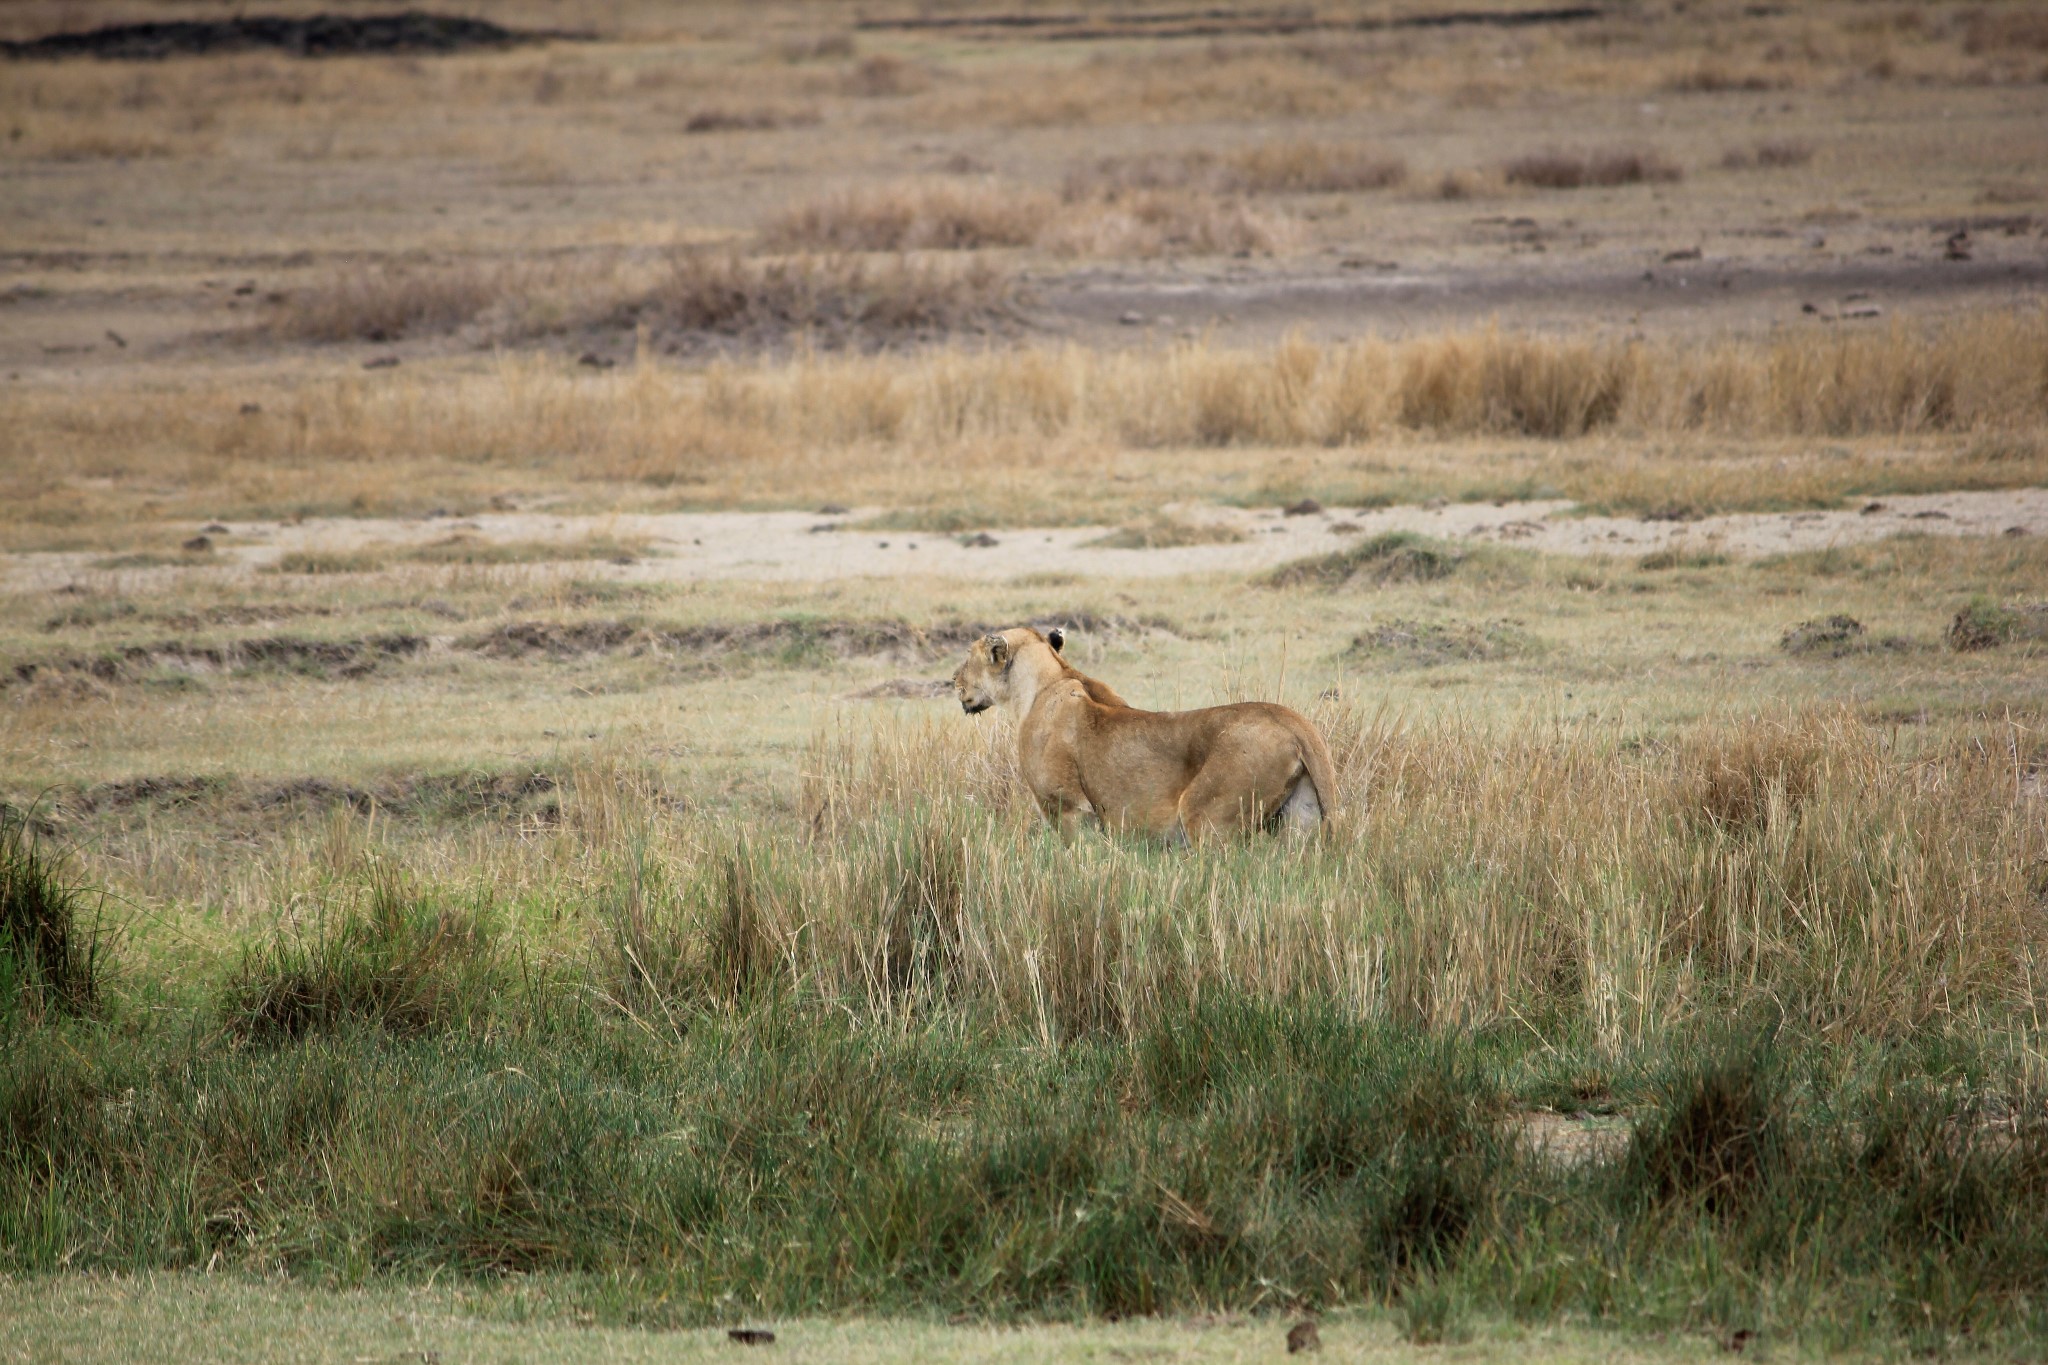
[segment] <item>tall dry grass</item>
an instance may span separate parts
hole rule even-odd
[[[1036,246],[1067,255],[1112,256],[1203,255],[1277,251],[1294,240],[1295,226],[1286,216],[1230,196],[1186,185],[1110,189],[1079,195],[1070,184],[1065,201],[1041,191],[996,185],[924,184],[912,183],[838,193],[792,207],[763,225],[763,243],[775,250],[839,251],[972,250],[983,248]]]
[[[508,353],[482,369],[346,374],[252,395],[246,385],[185,386],[173,396],[118,404],[59,389],[19,395],[0,431],[0,489],[18,546],[68,544],[93,507],[113,507],[142,470],[161,509],[164,487],[184,488],[186,514],[217,517],[226,509],[403,508],[417,498],[468,497],[516,467],[524,478],[692,487],[700,503],[774,503],[781,495],[951,507],[961,525],[1140,514],[1162,497],[1214,498],[1219,476],[1243,477],[1237,450],[1318,450],[1414,440],[1543,442],[1475,465],[1460,451],[1316,471],[1261,466],[1252,487],[1271,497],[1565,496],[1601,508],[1674,516],[1825,505],[1846,495],[2028,485],[2048,471],[2048,320],[2018,310],[1862,331],[1820,329],[1703,345],[1544,338],[1489,330],[1395,342],[1321,344],[1297,338],[1265,350],[1228,350],[1199,342],[1128,352],[1055,345],[856,354],[800,349],[785,359],[721,360],[687,369],[651,358],[598,373],[548,356]],[[738,302],[722,334],[752,345],[788,339],[795,318],[814,336],[853,324],[813,310],[754,316],[755,291],[734,295],[679,279],[672,308],[643,290],[641,312],[618,319],[658,337]],[[862,306],[880,310],[849,341],[918,337],[921,291],[896,308],[882,292]],[[1153,467],[1150,485],[1109,485],[1103,473],[1119,451]],[[1815,451],[1812,438],[1861,440],[1858,450]],[[1165,458],[1182,451],[1216,451],[1198,462]],[[1624,446],[1578,447],[1590,437]]]
[[[628,928],[648,953],[669,944],[661,988],[693,996],[780,986],[884,1019],[962,1005],[1050,1040],[1144,1032],[1208,995],[1330,1001],[1355,1016],[1434,1030],[1470,1030],[1521,1021],[1542,1029],[1583,1029],[1612,1049],[1637,1045],[1701,1011],[1766,1007],[1813,1029],[1886,1037],[2031,1019],[2043,1004],[2040,967],[2048,942],[2032,871],[2048,853],[2048,817],[2017,785],[2011,759],[1991,747],[1908,761],[1854,719],[1804,714],[1700,724],[1648,749],[1619,748],[1604,731],[1482,731],[1451,722],[1406,722],[1326,704],[1319,716],[1338,759],[1344,814],[1318,843],[1254,840],[1185,856],[1126,839],[1088,838],[1066,846],[1047,833],[1010,771],[1008,735],[991,726],[912,727],[819,737],[804,761],[801,838],[703,827],[673,842],[642,835],[635,918]]]
[[[265,324],[269,335],[289,340],[336,342],[464,333],[477,342],[518,343],[570,333],[631,333],[643,328],[659,339],[701,335],[766,343],[804,332],[830,343],[874,344],[910,335],[972,330],[1011,310],[1014,289],[1009,275],[982,261],[962,266],[903,257],[870,262],[839,251],[768,258],[683,249],[647,262],[612,255],[494,263],[393,262],[346,266],[288,292],[271,304]]]
[[[1295,337],[1265,351],[1226,350],[1198,340],[1157,351],[1102,352],[1070,345],[874,356],[802,356],[788,363],[718,362],[695,374],[648,364],[609,378],[577,375],[545,360],[506,358],[492,376],[455,382],[353,379],[300,391],[289,415],[254,423],[195,404],[154,412],[134,431],[227,451],[247,440],[282,441],[291,453],[353,459],[424,447],[477,455],[575,446],[594,455],[642,449],[748,448],[779,440],[833,447],[875,441],[938,447],[1012,437],[1084,436],[1131,447],[1340,445],[1399,431],[1568,438],[1598,431],[1638,434],[1704,432],[1737,436],[1836,436],[2037,430],[2048,418],[2048,318],[2018,311],[1862,332],[1830,331],[1700,345],[1554,339],[1492,329],[1405,341],[1320,344]],[[684,325],[721,325],[717,289],[679,275],[673,305]],[[139,415],[107,410],[80,419],[101,439],[116,439]]]

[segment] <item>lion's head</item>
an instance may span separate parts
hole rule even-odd
[[[955,672],[954,684],[964,711],[969,714],[977,714],[1009,701],[1011,693],[1011,669],[1018,651],[1033,642],[1044,642],[1057,654],[1064,642],[1063,632],[1058,627],[1042,636],[1030,627],[1019,627],[985,636],[974,643],[967,658]]]

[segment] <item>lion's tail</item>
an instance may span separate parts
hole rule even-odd
[[[1299,745],[1300,755],[1321,806],[1325,823],[1334,817],[1338,810],[1339,789],[1337,785],[1334,762],[1326,743],[1314,724],[1296,713],[1289,716],[1289,724]]]

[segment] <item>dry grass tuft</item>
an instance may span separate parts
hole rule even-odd
[[[772,53],[777,60],[791,64],[825,60],[851,58],[856,52],[856,39],[850,31],[825,31],[785,36],[774,43]]]
[[[940,183],[900,185],[838,194],[789,210],[763,228],[763,240],[772,249],[844,251],[967,250],[1028,245],[1038,238],[1057,208],[1050,195],[993,186]]]
[[[930,69],[917,62],[885,53],[871,56],[858,63],[841,81],[841,93],[857,97],[878,98],[907,96],[921,93],[931,88],[935,78]]]
[[[1138,550],[1179,548],[1204,545],[1241,543],[1248,537],[1235,527],[1216,523],[1197,522],[1165,514],[1155,514],[1088,542],[1088,547]]]
[[[385,556],[366,551],[291,551],[259,570],[265,573],[299,575],[334,575],[379,572],[390,566]]]
[[[1091,198],[1070,198],[1064,206],[1048,194],[1032,190],[941,183],[845,192],[789,210],[765,226],[762,239],[770,248],[842,251],[965,250],[1033,245],[1070,255],[1106,256],[1207,255],[1269,253],[1294,240],[1293,223],[1283,216],[1188,187],[1108,191]]]
[[[1732,148],[1723,155],[1721,165],[1728,169],[1746,169],[1757,167],[1770,169],[1803,166],[1812,160],[1815,151],[1809,143],[1793,140],[1765,140],[1746,148]]]
[[[1404,182],[1409,169],[1400,157],[1368,144],[1300,139],[1283,139],[1260,143],[1223,156],[1206,150],[1111,156],[1069,169],[1064,182],[1064,196],[1070,203],[1113,197],[1137,191],[1185,190],[1219,194],[1244,193],[1340,193],[1391,188]]]
[[[1505,164],[1503,172],[1508,183],[1547,189],[1570,189],[1672,181],[1682,178],[1682,170],[1653,150],[1615,148],[1591,152],[1550,151],[1519,157]]]
[[[1993,56],[2020,51],[2048,51],[2048,14],[2030,5],[1994,10],[1979,10],[1969,14],[1965,22],[1963,46],[1965,52],[1974,56]]]
[[[687,252],[676,255],[659,284],[620,311],[619,320],[664,335],[702,333],[766,340],[796,332],[810,333],[831,344],[855,344],[982,329],[1010,315],[1014,289],[1010,276],[980,261],[960,267],[900,258],[877,264],[842,255],[761,261],[733,255]]]
[[[325,342],[393,340],[404,336],[451,331],[473,321],[504,296],[510,283],[503,270],[467,263],[448,265],[378,264],[340,268],[317,283],[291,292],[272,307],[268,330],[280,339]]]
[[[1252,193],[1343,193],[1392,188],[1406,181],[1408,164],[1399,157],[1368,145],[1285,139],[1262,144],[1233,155],[1227,164],[1230,187]]]
[[[696,110],[684,123],[684,133],[701,134],[738,131],[764,131],[784,128],[817,126],[821,120],[819,112],[812,108],[791,109],[769,106],[729,107],[712,106]]]
[[[1791,83],[1784,74],[1753,69],[1738,69],[1709,58],[1668,78],[1662,86],[1667,92],[1678,93],[1762,92],[1784,88]]]
[[[1096,256],[1221,255],[1269,254],[1284,249],[1296,239],[1297,227],[1288,217],[1244,203],[1192,191],[1159,189],[1119,194],[1063,214],[1050,225],[1040,244],[1068,254]]]
[[[1396,411],[1403,426],[1440,430],[1504,430],[1545,437],[1572,437],[1615,421],[1635,369],[1636,353],[1624,345],[1594,343],[1561,343],[1489,332],[1411,346],[1401,371]]]

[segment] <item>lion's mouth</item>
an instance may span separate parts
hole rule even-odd
[[[971,715],[980,713],[989,709],[993,703],[987,699],[971,701],[964,698],[961,703],[964,712]]]

